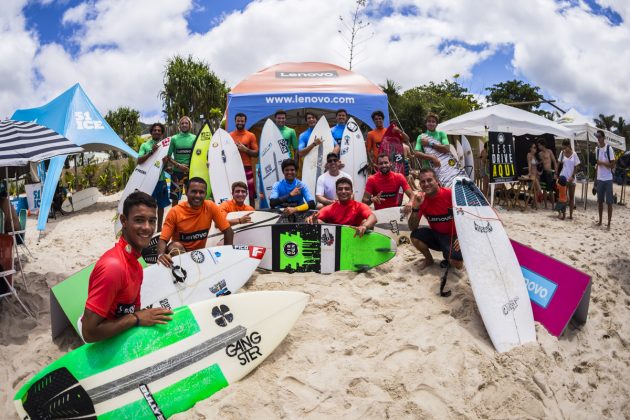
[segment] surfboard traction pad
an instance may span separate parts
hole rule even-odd
[[[368,231],[363,238],[354,238],[355,230],[350,227],[338,225],[302,224],[277,224],[272,226],[272,272],[321,272],[321,246],[334,246],[335,260],[334,271],[348,270],[355,271],[363,271],[381,264],[396,256],[396,249],[391,249],[390,238],[386,236]],[[329,231],[334,228],[334,232]],[[346,244],[342,248],[342,243]]]
[[[487,200],[483,194],[476,186],[472,181],[468,181],[464,182],[458,182],[454,184],[456,199],[456,205],[459,206],[475,206],[473,207],[489,206],[489,204]]]

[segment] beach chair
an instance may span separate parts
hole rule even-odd
[[[16,289],[13,284],[13,275],[17,273],[14,267],[14,260],[13,256],[14,242],[13,236],[6,234],[0,234],[0,298],[11,296],[13,296],[23,308],[27,315],[32,316],[31,312],[25,305],[19,297]]]
[[[16,241],[17,245],[22,247],[29,255],[32,258],[34,258],[33,255],[26,245],[25,241],[26,227],[28,213],[27,209],[21,209],[19,215],[20,231],[16,233]]]

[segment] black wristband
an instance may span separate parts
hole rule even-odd
[[[140,324],[140,320],[137,314],[135,312],[131,314],[136,318],[136,320],[135,325],[133,326],[138,327]]]
[[[413,208],[412,206],[412,211],[416,211],[415,212],[419,211],[419,208]]]

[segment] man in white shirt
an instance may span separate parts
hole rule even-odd
[[[597,182],[597,195],[599,219],[597,226],[602,226],[603,204],[605,199],[607,206],[608,219],[607,228],[610,229],[612,215],[613,193],[613,176],[612,172],[615,166],[615,156],[611,146],[605,143],[605,135],[602,130],[598,130],[595,135],[598,140],[598,147],[595,148],[596,154]]]
[[[572,215],[574,207],[575,187],[576,189],[575,176],[576,168],[581,163],[577,153],[572,150],[570,140],[566,139],[562,143],[562,150],[558,158],[558,162],[562,165],[559,176],[564,176],[567,181],[567,185],[569,204],[569,215],[568,219],[572,219]]]
[[[317,208],[319,209],[333,203],[337,200],[336,189],[336,182],[339,178],[344,177],[351,180],[350,175],[340,170],[340,164],[339,157],[337,153],[332,152],[327,154],[327,162],[326,166],[327,170],[317,179],[315,195],[316,193]]]

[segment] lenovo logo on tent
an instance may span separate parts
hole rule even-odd
[[[329,70],[331,71],[309,72],[294,72],[276,71],[276,78],[334,78],[339,76],[336,70]]]

